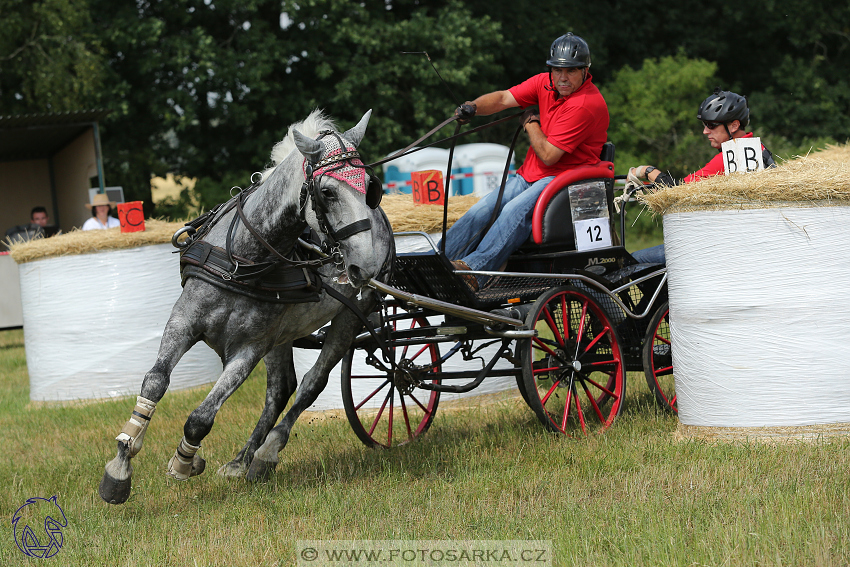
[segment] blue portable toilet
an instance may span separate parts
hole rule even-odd
[[[426,148],[383,164],[385,184],[389,186],[385,191],[391,193],[400,192],[409,194],[412,192],[411,173],[415,171],[432,170],[440,170],[445,177],[448,163],[449,150],[440,148]]]
[[[474,194],[481,197],[499,187],[510,148],[499,144],[487,143],[475,143],[456,146],[453,160],[454,172],[472,174],[472,177],[464,177],[458,180],[460,187],[459,195]],[[510,170],[514,171],[514,161],[512,155]]]

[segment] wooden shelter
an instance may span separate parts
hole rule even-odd
[[[0,116],[0,193],[3,203],[0,207],[0,229],[4,231],[12,226],[29,223],[31,208],[41,205],[47,208],[51,224],[56,224],[65,232],[82,225],[90,214],[83,205],[89,200],[88,189],[94,185],[103,188],[103,170],[100,147],[98,122],[108,114],[109,110],[86,110],[75,112],[35,114],[9,116]]]

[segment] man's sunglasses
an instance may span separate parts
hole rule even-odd
[[[704,126],[709,129],[712,130],[722,125],[724,123],[718,122],[713,122],[703,121]]]

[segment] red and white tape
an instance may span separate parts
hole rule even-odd
[[[502,175],[503,172],[481,172],[477,173],[459,173],[451,175],[450,179],[455,180],[471,178],[479,175],[486,176]],[[407,181],[391,182],[383,184],[384,189],[394,189],[413,185],[413,180],[405,180]],[[508,174],[514,174],[517,170],[510,170]]]

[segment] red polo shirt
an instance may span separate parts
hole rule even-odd
[[[576,91],[566,97],[556,97],[556,91],[551,90],[549,72],[534,76],[509,90],[522,108],[537,105],[540,112],[541,128],[550,143],[565,152],[559,161],[550,166],[545,165],[531,147],[518,173],[531,183],[547,176],[554,176],[580,165],[593,165],[599,162],[602,146],[607,140],[607,129],[609,125],[609,115],[607,105],[598,89],[592,82],[592,76],[588,73],[586,80]]]

